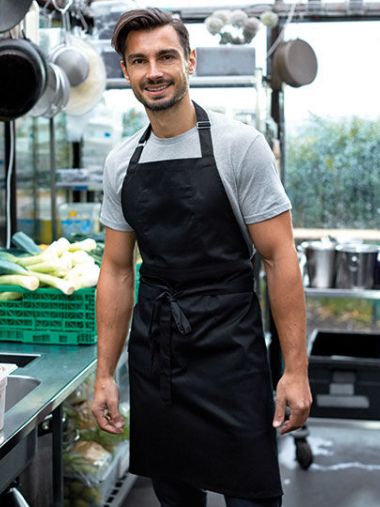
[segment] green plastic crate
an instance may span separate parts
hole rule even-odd
[[[61,345],[92,344],[97,342],[95,311],[95,288],[81,289],[68,296],[53,288],[40,288],[35,291],[29,291],[20,287],[0,285],[0,292],[22,292],[22,299],[7,301],[0,301],[0,341],[17,341],[25,343],[34,343],[57,344]]]

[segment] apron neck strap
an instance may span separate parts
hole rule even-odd
[[[193,103],[195,108],[197,121],[196,126],[197,127],[200,141],[201,151],[202,157],[213,156],[213,151],[212,140],[210,131],[211,125],[209,118],[205,110],[200,106],[194,102]],[[151,126],[150,123],[140,138],[137,146],[131,158],[130,163],[137,164],[141,156],[142,151],[151,133]]]
[[[130,160],[130,163],[134,164],[138,164],[143,149],[150,135],[151,131],[151,126],[150,123],[140,138],[137,146]]]
[[[206,112],[203,108],[193,101],[196,113],[197,120],[196,127],[197,127],[200,140],[201,152],[203,158],[209,156],[213,156],[213,148],[211,134],[211,123],[208,116]]]

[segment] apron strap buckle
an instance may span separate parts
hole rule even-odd
[[[211,122],[207,120],[201,120],[196,123],[197,130],[198,129],[210,129],[211,125]]]

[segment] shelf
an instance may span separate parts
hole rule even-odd
[[[310,288],[306,287],[305,290],[305,295],[312,297],[318,297],[347,298],[375,300],[380,300],[380,290],[373,290],[351,289],[324,289]]]
[[[224,88],[251,87],[255,86],[256,82],[255,76],[238,76],[198,76],[190,77],[190,88]],[[130,88],[127,82],[124,78],[111,78],[107,80],[107,89]]]
[[[120,507],[124,504],[126,497],[132,488],[137,479],[137,476],[126,472],[116,483],[107,501],[104,505],[104,507]]]
[[[79,191],[102,191],[103,187],[102,183],[90,182],[82,181],[84,182],[57,182],[56,185],[57,189],[65,189]]]

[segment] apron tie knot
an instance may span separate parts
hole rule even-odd
[[[191,325],[185,314],[176,299],[176,294],[164,289],[155,299],[153,306],[149,330],[149,334],[151,338],[151,369],[153,372],[154,366],[154,361],[157,350],[159,348],[160,368],[160,392],[162,400],[167,403],[171,404],[171,328],[173,319],[178,330],[183,335],[188,335],[191,331]]]

